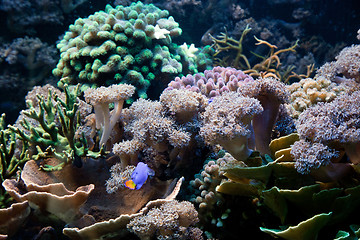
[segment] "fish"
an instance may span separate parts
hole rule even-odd
[[[130,179],[124,182],[125,187],[126,187],[132,190],[136,189],[137,190],[141,188],[148,178],[149,176],[151,177],[155,175],[155,174],[154,170],[150,169],[145,163],[141,162],[139,162],[133,172]]]

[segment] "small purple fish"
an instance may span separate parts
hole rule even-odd
[[[136,167],[131,176],[131,179],[126,181],[125,184],[126,187],[133,190],[135,189],[137,190],[141,188],[144,183],[145,183],[149,176],[153,176],[155,175],[154,171],[147,166],[148,165],[142,162],[139,162]]]

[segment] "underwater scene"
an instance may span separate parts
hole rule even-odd
[[[258,239],[317,240],[360,240],[360,2],[356,0],[197,0],[0,0],[0,239],[28,240],[67,239],[82,240],[239,240]]]

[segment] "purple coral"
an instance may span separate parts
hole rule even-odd
[[[223,92],[231,91],[235,91],[244,84],[255,81],[252,77],[237,69],[229,67],[226,68],[217,66],[210,70],[205,70],[203,76],[202,74],[188,75],[181,78],[177,77],[172,81],[169,84],[167,89],[188,89],[195,92],[199,92],[209,98],[213,97],[218,96]]]
[[[215,67],[211,70],[206,70],[203,75],[200,74],[190,75],[180,78],[178,77],[169,84],[167,89],[184,89],[200,93],[211,99],[210,103],[214,97],[219,96],[226,92],[236,92],[243,96],[254,98],[259,100],[264,110],[261,114],[254,116],[253,123],[255,134],[255,141],[256,149],[263,154],[271,154],[268,146],[271,140],[271,134],[278,116],[280,105],[286,102],[289,97],[284,84],[276,79],[272,78],[262,78],[255,80],[250,76],[241,71],[234,68]]]
[[[359,147],[360,137],[360,92],[358,91],[350,95],[342,95],[338,97],[333,101],[329,103],[319,103],[313,107],[309,108],[300,115],[296,125],[301,141],[294,144],[291,154],[293,155],[296,161],[297,171],[304,173],[308,173],[311,169],[315,169],[321,166],[326,165],[334,161],[334,157],[338,156],[337,151],[345,150],[347,156],[352,163],[360,163]],[[309,156],[305,157],[306,151],[309,152]],[[317,159],[312,159],[314,155]],[[302,146],[309,145],[306,147]]]

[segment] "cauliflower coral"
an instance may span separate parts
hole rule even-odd
[[[219,144],[235,158],[238,160],[243,160],[248,158],[252,152],[248,145],[254,145],[254,135],[251,121],[254,116],[261,113],[263,109],[260,103],[257,99],[242,96],[241,94],[234,92],[224,92],[221,96],[215,97],[211,103],[207,106],[203,115],[204,126],[200,130],[200,134],[208,144]]]

